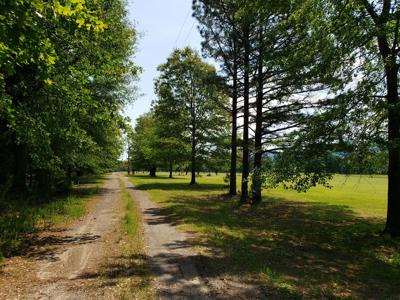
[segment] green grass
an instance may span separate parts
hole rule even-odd
[[[385,208],[385,177],[380,176],[372,178],[361,176],[336,176],[332,182],[333,186],[331,190],[317,187],[305,194],[300,194],[279,188],[264,192],[264,202],[256,207],[246,205],[238,206],[237,199],[223,196],[226,188],[221,176],[204,176],[198,179],[199,185],[188,186],[189,178],[184,176],[177,176],[173,179],[168,179],[164,173],[159,178],[151,178],[147,176],[134,176],[130,178],[137,188],[149,192],[153,200],[160,204],[169,221],[179,225],[181,229],[196,231],[200,237],[192,242],[194,247],[201,250],[203,254],[199,262],[211,277],[248,282],[258,287],[259,297],[283,299],[333,299],[337,298],[362,299],[397,299],[400,294],[400,242],[380,236],[379,232],[382,228]]]
[[[90,182],[85,180],[83,185],[75,186],[72,190],[69,195],[56,197],[47,201],[42,202],[36,199],[24,199],[20,198],[14,199],[7,199],[0,203],[0,257],[6,257],[17,254],[26,249],[33,241],[35,233],[51,226],[71,221],[79,218],[86,212],[87,202],[91,197],[99,192],[104,180],[100,178],[91,178]]]
[[[349,176],[335,175],[333,179],[330,183],[332,187],[331,189],[322,186],[318,186],[310,189],[307,193],[301,193],[291,190],[286,190],[281,187],[265,191],[264,195],[267,196],[287,198],[291,200],[304,201],[310,201],[336,205],[340,205],[345,206],[364,216],[377,217],[382,217],[386,216],[387,202],[387,176],[381,176],[351,175]]]
[[[124,214],[122,227],[124,232],[123,241],[124,241],[123,256],[128,259],[124,263],[127,267],[125,276],[120,276],[120,281],[118,285],[120,288],[119,299],[138,299],[142,300],[151,299],[155,299],[151,286],[151,282],[150,273],[148,265],[148,258],[146,255],[144,248],[142,221],[140,209],[135,201],[131,197],[125,187],[123,182],[119,179],[119,185],[121,189],[121,194],[124,210]]]

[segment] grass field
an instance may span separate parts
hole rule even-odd
[[[278,188],[264,191],[264,196],[279,197],[287,198],[291,200],[304,201],[310,201],[343,206],[350,208],[360,215],[372,217],[385,217],[387,206],[387,176],[378,176],[354,175],[348,176],[340,175],[336,175],[330,183],[332,187],[331,189],[322,186],[318,186],[310,189],[307,193],[299,193],[295,191]]]
[[[3,256],[9,256],[27,248],[32,241],[34,234],[40,230],[45,229],[50,226],[71,221],[79,218],[86,212],[88,201],[92,195],[96,194],[100,191],[100,187],[103,185],[104,179],[100,177],[97,178],[91,177],[82,180],[80,185],[75,185],[69,195],[55,197],[47,201],[40,201],[36,199],[27,199],[23,198],[11,199],[6,199],[0,202],[0,261]]]
[[[202,254],[201,265],[210,277],[217,278],[223,277],[229,282],[237,281],[257,286],[260,297],[280,299],[333,299],[337,298],[344,299],[398,299],[400,292],[400,242],[380,236],[379,232],[384,224],[386,184],[386,177],[337,176],[332,180],[333,189],[317,187],[305,194],[279,189],[264,191],[264,202],[256,208],[248,205],[238,206],[237,199],[224,196],[226,185],[220,176],[204,176],[199,179],[199,185],[188,186],[189,178],[184,176],[177,176],[173,179],[168,179],[165,173],[156,178],[151,178],[145,175],[132,176],[131,179],[138,189],[149,191],[152,199],[161,205],[168,219],[178,224],[181,229],[198,232],[200,238],[193,241],[193,246],[200,250]]]

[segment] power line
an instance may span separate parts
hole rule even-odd
[[[181,35],[183,29],[186,23],[191,12],[191,8],[190,7],[187,13],[183,23],[180,29],[177,37],[174,44],[174,48],[176,48],[177,44],[178,41]]]
[[[193,21],[192,25],[184,41],[183,45],[185,45],[194,27],[195,23],[195,21]]]

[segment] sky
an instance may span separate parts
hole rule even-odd
[[[192,0],[129,0],[127,7],[130,19],[141,36],[138,43],[138,50],[134,59],[135,63],[143,68],[144,72],[140,76],[138,84],[141,95],[133,104],[126,108],[125,114],[129,116],[135,125],[134,120],[143,113],[149,111],[153,99],[155,99],[154,90],[154,78],[158,77],[157,66],[164,63],[174,48],[180,48],[189,46],[200,51],[201,47],[201,38],[197,29],[197,23],[191,15],[192,13],[191,6]]]

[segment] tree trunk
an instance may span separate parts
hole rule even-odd
[[[196,117],[194,104],[192,101],[191,106],[192,128],[191,129],[191,178],[190,185],[196,184],[196,173],[195,175],[196,169],[196,121]]]
[[[173,165],[172,161],[170,161],[169,168],[169,178],[173,178]]]
[[[152,177],[156,177],[156,167],[154,166],[152,167],[151,167],[149,171],[149,175]]]
[[[51,194],[52,186],[52,182],[51,182],[48,170],[44,169],[39,169],[34,173],[36,173],[37,183],[37,194],[42,197],[41,201],[49,199],[49,198]]]
[[[393,237],[400,237],[400,144],[400,121],[398,85],[398,74],[399,67],[396,61],[397,52],[396,43],[392,48],[387,37],[387,28],[388,18],[391,6],[391,1],[384,1],[380,16],[375,12],[374,7],[369,1],[363,1],[364,6],[374,22],[376,27],[376,37],[378,42],[379,52],[383,61],[387,87],[388,119],[388,152],[389,156],[388,165],[388,202],[386,226],[384,232],[388,233]]]
[[[232,103],[232,107],[231,120],[232,124],[231,141],[231,146],[230,169],[230,176],[229,195],[233,196],[237,194],[236,170],[237,160],[237,103],[238,97],[237,76],[238,78],[237,69],[237,65],[236,58],[234,58],[233,73],[233,80]]]
[[[27,163],[27,149],[26,145],[19,145],[15,144],[14,147],[14,169],[13,186],[13,190],[14,190],[19,193],[23,193],[26,192],[26,187]]]
[[[260,29],[259,40],[259,50],[257,78],[257,85],[256,108],[256,118],[254,142],[255,149],[254,158],[254,168],[252,184],[253,204],[259,204],[262,200],[261,192],[262,188],[261,176],[262,166],[262,128],[263,124],[262,120],[263,98],[263,57],[262,40],[263,36],[262,29]]]
[[[388,134],[389,150],[388,173],[388,199],[387,218],[385,232],[390,233],[391,237],[396,237],[400,236],[400,148],[399,144],[400,140],[400,124],[398,91],[397,74],[397,67],[394,66],[387,70],[386,78],[387,82],[387,101],[389,105],[388,120]]]
[[[244,74],[243,107],[243,146],[242,172],[241,191],[241,195],[240,202],[243,203],[247,202],[248,194],[248,187],[249,165],[249,103],[249,91],[250,93],[249,72],[250,47],[249,40],[249,30],[247,27],[244,31],[244,49],[245,47],[244,56]]]
[[[195,148],[196,146],[194,137],[192,137],[192,141],[191,158],[191,179],[190,183],[191,185],[196,184],[196,173],[195,175],[196,169],[196,150]]]

